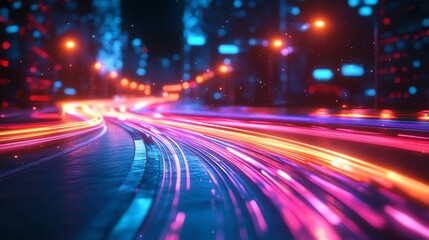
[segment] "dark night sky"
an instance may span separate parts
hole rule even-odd
[[[183,0],[122,0],[122,7],[123,23],[122,25],[123,31],[129,34],[129,41],[136,37],[140,37],[148,48],[150,57],[166,56],[181,52],[182,22]],[[356,18],[350,17],[351,10],[347,5],[347,1],[329,0],[318,1],[315,0],[311,1],[305,1],[300,4],[303,9],[302,16],[303,19],[311,20],[315,16],[328,17],[331,32],[325,35],[337,36],[335,37],[344,39],[336,39],[342,43],[347,42],[351,39],[357,40],[361,37],[366,38],[370,37],[366,29],[357,29],[360,24],[352,24],[355,19],[362,21],[361,17]],[[340,30],[343,34],[341,35],[337,34]]]
[[[170,55],[180,52],[182,29],[182,24],[183,0],[124,0],[122,3],[123,31],[129,33],[129,39],[131,40],[136,37],[140,37],[149,50],[149,56],[153,57]]]

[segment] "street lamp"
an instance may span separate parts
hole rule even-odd
[[[324,28],[326,24],[325,21],[324,21],[320,19],[318,21],[317,19],[314,23],[314,26],[317,28]]]
[[[268,98],[271,105],[274,102],[275,98],[275,84],[276,82],[274,78],[274,50],[276,53],[283,47],[285,43],[284,42],[281,38],[275,38],[271,40],[271,42],[270,47],[271,45],[273,50],[269,51],[268,68],[268,77],[267,81],[268,93]]]
[[[129,84],[129,80],[127,78],[123,78],[121,81],[121,85],[123,86],[127,86]]]
[[[116,79],[118,77],[118,73],[115,71],[111,71],[109,74],[109,75],[112,79]]]
[[[103,66],[100,62],[96,62],[95,64],[94,62],[94,70],[90,71],[90,96],[93,97],[95,96],[95,92],[94,91],[96,90],[95,81],[95,75],[99,73]]]
[[[143,84],[140,84],[139,83],[138,88],[140,91],[144,91],[145,88]]]
[[[219,66],[219,71],[222,73],[226,73],[230,70],[228,70],[228,66],[224,64],[223,64]]]
[[[71,50],[75,48],[76,46],[76,42],[74,40],[70,39],[65,42],[65,46],[66,48]]]
[[[102,70],[100,69],[104,66],[99,62],[96,62],[94,65],[94,69],[97,70]]]
[[[186,90],[186,88],[187,90],[190,86],[189,82],[183,82],[182,84],[182,88]]]
[[[279,48],[283,46],[283,41],[280,39],[274,39],[272,42],[272,46],[275,48]]]

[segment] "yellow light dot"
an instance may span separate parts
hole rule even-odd
[[[282,40],[278,39],[277,39],[273,41],[273,46],[277,48],[282,46],[283,44]]]
[[[70,49],[74,48],[75,46],[75,42],[71,40],[68,40],[66,43],[66,47]]]
[[[190,85],[189,84],[188,82],[184,82],[182,85],[183,89],[188,89]]]
[[[112,78],[116,78],[118,75],[119,74],[115,71],[111,71],[113,72],[110,72],[110,77]]]
[[[97,61],[94,65],[94,67],[96,70],[100,70],[102,68],[102,64],[98,62]]]
[[[325,22],[322,20],[317,20],[315,23],[315,25],[316,27],[321,28],[325,26]]]
[[[225,65],[221,65],[219,69],[220,71],[220,72],[224,73],[228,72],[228,67]]]
[[[129,81],[128,79],[124,78],[121,80],[121,85],[125,86],[128,85]]]

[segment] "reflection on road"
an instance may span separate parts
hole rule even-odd
[[[223,116],[189,115],[155,112],[156,106],[165,103],[162,98],[74,102],[63,105],[64,120],[47,125],[39,124],[18,128],[11,125],[0,133],[0,151],[56,140],[87,132],[105,126],[103,121],[110,121],[134,133],[135,155],[133,164],[120,190],[135,193],[125,212],[118,218],[108,234],[108,238],[126,237],[165,238],[169,239],[186,238],[267,238],[271,239],[292,237],[301,239],[386,238],[396,237],[413,238],[429,238],[428,212],[429,200],[429,186],[422,180],[373,163],[369,160],[351,156],[341,150],[341,145],[330,150],[307,142],[289,139],[287,135],[291,133],[321,138],[328,138],[394,148],[427,154],[429,140],[422,138],[409,138],[356,131],[301,127],[267,120],[257,122],[244,118],[232,120]]]

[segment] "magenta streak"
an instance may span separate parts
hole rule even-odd
[[[417,220],[411,217],[405,213],[394,208],[388,205],[384,207],[385,212],[392,216],[396,221],[405,227],[417,233],[426,238],[429,238],[429,226],[425,225]]]
[[[251,200],[250,202],[246,202],[246,205],[249,211],[249,213],[250,211],[255,218],[256,216],[256,222],[254,219],[254,224],[257,229],[259,234],[263,234],[267,230],[267,226],[266,222],[258,205],[255,200]]]

